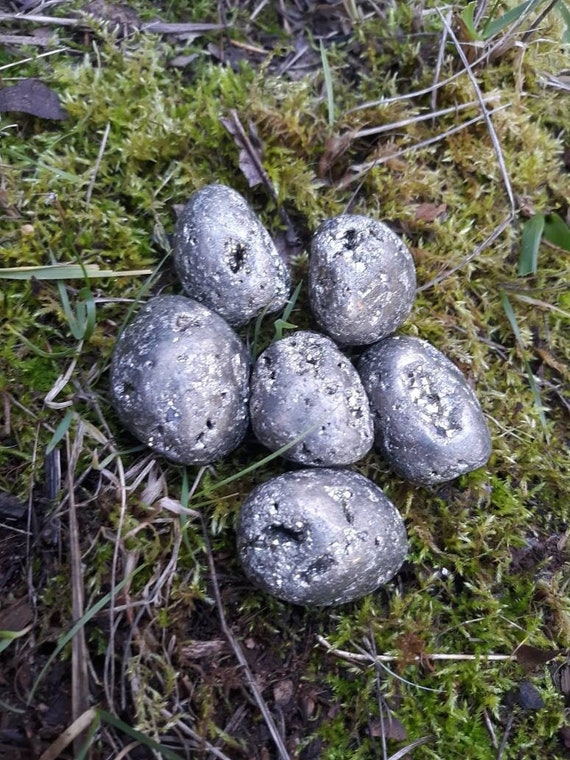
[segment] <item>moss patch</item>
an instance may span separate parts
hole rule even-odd
[[[236,8],[226,29],[186,39],[131,31],[125,36],[96,20],[88,30],[59,30],[69,49],[26,62],[19,46],[2,53],[4,85],[16,78],[38,77],[59,93],[69,118],[54,124],[21,114],[1,114],[2,267],[79,263],[117,272],[151,268],[153,275],[65,281],[71,310],[92,301],[97,319],[87,340],[76,337],[56,282],[1,280],[0,392],[4,403],[0,443],[0,490],[32,504],[35,522],[2,525],[4,548],[31,525],[29,548],[18,547],[19,572],[7,573],[11,549],[0,551],[0,617],[31,590],[37,614],[33,630],[1,655],[8,673],[25,657],[37,674],[61,632],[71,626],[69,490],[65,472],[72,457],[86,610],[136,570],[117,596],[111,631],[108,607],[84,625],[90,659],[100,682],[90,684],[91,699],[117,711],[125,724],[183,755],[182,741],[207,756],[201,738],[222,748],[227,757],[266,757],[275,749],[218,621],[204,538],[197,517],[183,509],[199,510],[207,524],[225,614],[277,723],[283,726],[291,758],[371,758],[382,754],[380,718],[392,710],[406,730],[407,739],[387,738],[389,754],[421,737],[433,737],[414,751],[414,758],[495,757],[506,734],[502,757],[564,757],[559,729],[568,722],[568,703],[555,681],[570,642],[568,527],[568,400],[564,387],[570,350],[568,335],[567,253],[543,242],[535,276],[516,277],[523,222],[537,212],[568,215],[568,179],[564,138],[568,100],[549,83],[565,66],[561,18],[549,12],[539,34],[476,66],[475,78],[496,112],[493,122],[516,207],[512,220],[490,245],[473,254],[512,212],[498,158],[484,119],[452,133],[459,123],[482,115],[478,104],[428,120],[416,119],[428,110],[462,106],[478,99],[453,45],[445,45],[439,80],[459,75],[436,92],[376,105],[370,103],[432,86],[443,22],[432,9],[400,4],[380,15],[365,2],[353,2],[323,18],[315,13],[301,24],[290,7],[284,17],[268,4],[253,20],[247,8]],[[154,460],[118,424],[109,403],[107,370],[115,338],[138,299],[161,292],[180,293],[168,252],[177,206],[202,184],[217,181],[242,191],[291,259],[296,283],[305,278],[309,236],[323,219],[348,209],[387,221],[415,253],[420,291],[405,332],[428,339],[456,362],[475,385],[493,434],[493,455],[487,468],[436,489],[416,489],[395,478],[373,453],[357,469],[380,485],[404,515],[410,538],[410,558],[393,583],[360,602],[329,610],[301,610],[268,598],[249,587],[235,558],[233,527],[240,503],[255,484],[287,469],[277,459],[230,481],[267,453],[251,438],[213,470],[187,470]],[[249,186],[238,165],[238,147],[219,119],[233,110],[246,129],[255,129],[273,191]],[[488,654],[511,655],[521,643],[555,654],[553,660],[524,671],[516,659],[488,661]],[[382,665],[343,661],[317,644],[319,634],[335,649],[395,657]],[[105,724],[90,741],[101,756],[127,741],[120,729]],[[66,659],[44,681],[35,698],[50,706],[50,692],[70,682]],[[257,352],[275,337],[275,318],[242,330]],[[533,712],[508,696],[529,678],[545,704]],[[312,326],[304,284],[288,321],[300,327]],[[213,2],[194,3],[191,21],[220,22]],[[185,3],[163,3],[162,15],[170,21],[188,21]],[[318,49],[322,39],[333,76],[328,94]],[[140,2],[134,6],[143,22],[155,16],[155,4]],[[358,131],[408,120],[406,124],[372,136]],[[306,48],[295,61],[293,28]],[[513,309],[519,336],[505,311],[504,293]],[[1,698],[16,708],[23,704],[8,689]],[[473,655],[471,660],[429,659],[434,655]],[[59,452],[63,481],[54,476],[55,453]],[[327,97],[333,99],[334,125],[329,126]],[[179,512],[159,501],[168,496]]]

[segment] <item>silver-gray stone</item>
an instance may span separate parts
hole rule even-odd
[[[368,217],[356,215],[342,215],[324,222],[317,230],[312,240],[309,273],[309,292],[312,311],[321,329],[342,345],[365,345],[373,343],[395,331],[409,315],[415,298],[416,278],[413,258],[405,244],[385,225]]]
[[[187,294],[223,316],[229,324],[236,326],[243,325],[263,311],[275,312],[287,302],[290,288],[290,277],[286,266],[267,231],[261,224],[245,199],[238,192],[227,186],[215,184],[205,186],[193,194],[178,218],[174,238],[173,254],[178,276]]]
[[[399,335],[388,338],[370,347],[360,359],[358,370],[369,397],[374,417],[376,444],[391,468],[404,478],[414,483],[426,485],[441,483],[483,466],[491,454],[490,434],[477,397],[458,368],[438,350],[426,341],[412,337]]]
[[[278,598],[301,605],[328,605],[348,602],[371,592],[390,580],[399,569],[407,554],[407,540],[405,526],[396,508],[375,484],[360,474],[347,470],[323,469],[307,469],[281,475],[256,487],[243,503],[237,526],[238,553],[245,573],[252,583]]]
[[[367,397],[357,372],[351,363],[329,338],[310,331],[298,331],[270,345],[259,357],[254,367],[251,380],[250,414],[253,431],[259,441],[274,451],[307,434],[284,452],[283,457],[302,464],[321,466],[334,466],[351,464],[365,456],[372,447],[374,438],[373,422]]]
[[[111,387],[113,403],[119,417],[127,429],[156,452],[179,464],[207,464],[225,455],[240,443],[248,427],[249,355],[239,337],[219,315],[195,301],[181,296],[161,296],[147,302],[117,340],[111,366]]]

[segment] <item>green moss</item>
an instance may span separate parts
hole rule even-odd
[[[354,34],[326,48],[333,77],[336,124],[329,130],[323,75],[317,67],[297,82],[271,74],[271,65],[290,44],[273,5],[267,4],[254,27],[275,40],[275,48],[262,65],[220,66],[210,59],[199,39],[184,47],[198,56],[184,72],[167,65],[180,47],[142,33],[121,40],[107,32],[92,38],[92,44],[72,43],[82,56],[57,55],[18,66],[17,76],[39,76],[61,94],[69,119],[59,124],[24,119],[1,139],[2,205],[8,207],[0,237],[3,267],[80,261],[115,270],[154,268],[162,260],[175,217],[173,209],[205,182],[225,182],[245,194],[273,234],[284,227],[275,203],[263,187],[249,188],[238,166],[238,148],[219,119],[234,108],[244,125],[254,124],[263,147],[263,162],[279,200],[298,226],[303,247],[294,263],[294,282],[305,281],[290,321],[302,328],[311,326],[306,283],[308,236],[323,219],[350,208],[389,222],[413,248],[420,286],[457,266],[456,271],[420,292],[404,331],[430,340],[458,364],[477,389],[494,437],[489,466],[436,490],[413,488],[391,475],[377,454],[370,454],[358,468],[382,486],[404,514],[410,538],[410,557],[398,581],[357,603],[330,610],[297,611],[248,587],[235,556],[233,528],[240,503],[254,485],[288,468],[276,460],[218,489],[217,484],[264,457],[264,450],[250,441],[204,474],[189,507],[202,510],[209,529],[229,623],[240,637],[264,652],[271,662],[303,663],[294,675],[325,688],[324,704],[315,707],[314,733],[321,738],[323,760],[373,757],[380,746],[369,730],[382,696],[405,726],[410,740],[433,734],[434,739],[413,752],[419,758],[488,758],[497,754],[484,721],[485,710],[500,739],[508,718],[507,695],[526,676],[514,661],[487,662],[488,653],[510,655],[520,643],[553,650],[570,644],[567,549],[549,549],[548,538],[567,532],[570,489],[566,452],[567,416],[559,369],[570,356],[567,326],[570,301],[564,287],[565,263],[558,250],[542,245],[536,277],[516,278],[522,217],[480,254],[466,261],[511,211],[497,158],[484,121],[425,147],[390,158],[392,154],[438,135],[478,113],[478,108],[401,128],[381,137],[347,140],[346,150],[326,163],[321,159],[333,140],[352,131],[412,117],[429,107],[430,96],[352,111],[357,105],[431,85],[441,25],[435,13],[420,19],[410,5],[400,4],[354,23]],[[127,452],[137,444],[120,426],[110,406],[107,370],[116,335],[145,282],[139,277],[93,280],[89,285],[97,303],[97,323],[58,402],[70,402],[77,415],[69,431],[73,442],[81,421],[86,432],[75,478],[86,477],[79,492],[86,589],[91,601],[107,592],[115,552],[117,579],[135,566],[140,569],[127,590],[146,627],[127,665],[129,677],[141,687],[135,698],[133,723],[156,739],[167,721],[161,713],[187,666],[182,642],[208,636],[220,638],[199,522],[157,511],[145,498],[160,478],[159,497],[184,498],[199,470],[161,464],[134,486],[147,453],[136,450],[120,455],[129,490],[126,510],[120,502],[120,469],[111,447]],[[45,396],[71,364],[74,341],[55,283],[3,282],[0,303],[0,390],[10,410],[0,445],[0,488],[26,497],[43,464],[31,452],[44,450],[65,411],[45,405]],[[568,198],[561,137],[567,118],[564,97],[544,85],[541,75],[565,66],[553,26],[516,58],[518,48],[476,70],[482,91],[510,107],[492,116],[513,192],[525,211],[565,212]],[[504,758],[531,753],[562,757],[555,733],[564,720],[561,700],[544,669],[530,676],[546,703],[536,714],[515,712]],[[198,728],[211,740],[221,737],[243,679],[222,666],[226,685],[214,669],[201,677],[190,700]],[[335,647],[356,652],[373,638],[376,652],[397,655],[390,672],[345,664],[314,645],[319,632]],[[42,591],[40,637],[50,638],[49,615],[66,617],[70,595],[65,551],[62,570]],[[218,20],[213,3],[167,3],[163,13],[169,20]],[[438,91],[437,106],[442,108],[476,99],[465,75]],[[275,338],[274,316],[242,332],[257,352]],[[150,292],[181,292],[168,258]],[[412,662],[413,653],[475,654],[475,661]],[[103,654],[107,631],[94,620],[88,634],[93,655]],[[544,430],[525,368],[525,360],[538,379],[546,425]],[[519,346],[500,299],[507,290],[523,342]],[[238,9],[229,36],[247,41],[252,33]],[[460,70],[452,47],[447,48],[441,78]],[[351,165],[382,161],[352,183]],[[436,221],[421,217],[421,203],[443,207]],[[135,5],[143,18],[152,18],[155,8],[142,0]],[[83,281],[65,283],[72,306]],[[160,589],[155,585],[174,555],[177,560]],[[536,562],[523,560],[538,545]],[[516,295],[541,301],[541,308]]]

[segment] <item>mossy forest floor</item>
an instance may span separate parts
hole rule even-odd
[[[46,114],[38,116],[39,96],[0,89],[0,321],[0,758],[292,758],[334,760],[564,758],[570,750],[569,331],[569,6],[561,2],[443,4],[348,0],[218,0],[114,5],[98,2],[2,3],[0,70],[3,89],[37,78],[55,94]],[[329,609],[305,609],[276,601],[249,586],[235,557],[234,526],[240,504],[255,484],[289,468],[249,438],[233,455],[204,469],[176,467],[152,455],[121,429],[109,402],[108,367],[117,334],[142,300],[159,293],[180,293],[168,248],[177,210],[200,185],[224,182],[245,195],[290,261],[300,290],[287,323],[312,326],[305,288],[310,235],[322,220],[348,210],[383,220],[407,241],[416,260],[419,289],[415,306],[402,331],[431,341],[453,360],[476,387],[494,439],[489,466],[436,489],[415,488],[391,474],[376,453],[355,468],[382,486],[406,519],[410,557],[392,583],[358,602]],[[288,329],[277,314],[241,331],[256,352]]]

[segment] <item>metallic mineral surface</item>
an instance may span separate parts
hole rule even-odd
[[[297,439],[306,431],[306,435],[284,452],[283,457],[302,464],[321,466],[335,466],[353,463],[365,456],[372,447],[374,438],[373,423],[369,402],[357,372],[351,363],[329,338],[310,331],[298,331],[270,345],[259,357],[254,367],[251,380],[250,414],[253,431],[259,441],[273,451]]]
[[[345,603],[372,592],[393,577],[405,559],[408,547],[405,526],[396,508],[373,482],[355,472],[339,469],[306,469],[281,475],[256,487],[243,503],[237,526],[238,553],[244,570],[251,582],[272,595],[289,602],[304,605],[328,605]]]
[[[340,344],[349,345],[365,345],[373,343],[395,331],[409,315],[415,296],[416,281],[414,260],[406,245],[385,225],[368,217],[356,215],[342,215],[321,223],[312,240],[309,271],[309,292],[312,311],[320,328]]]
[[[127,429],[156,452],[179,464],[207,464],[225,455],[240,443],[248,426],[249,356],[238,336],[220,316],[197,302],[181,296],[161,296],[147,302],[117,340],[111,366],[111,388],[113,404],[122,422]]]
[[[358,365],[358,370],[369,397],[374,417],[376,444],[391,468],[404,478],[414,483],[427,485],[445,482],[484,465],[491,454],[491,439],[484,416],[476,396],[457,367],[438,350],[426,341],[412,337],[399,335],[388,338],[370,347],[362,356]]]
[[[227,186],[216,184],[205,186],[193,194],[178,218],[174,238],[173,254],[178,276],[187,294],[217,312],[232,326],[243,325],[263,311],[273,312],[281,308],[288,299],[290,287],[289,273],[272,240],[246,201],[238,192]]]

